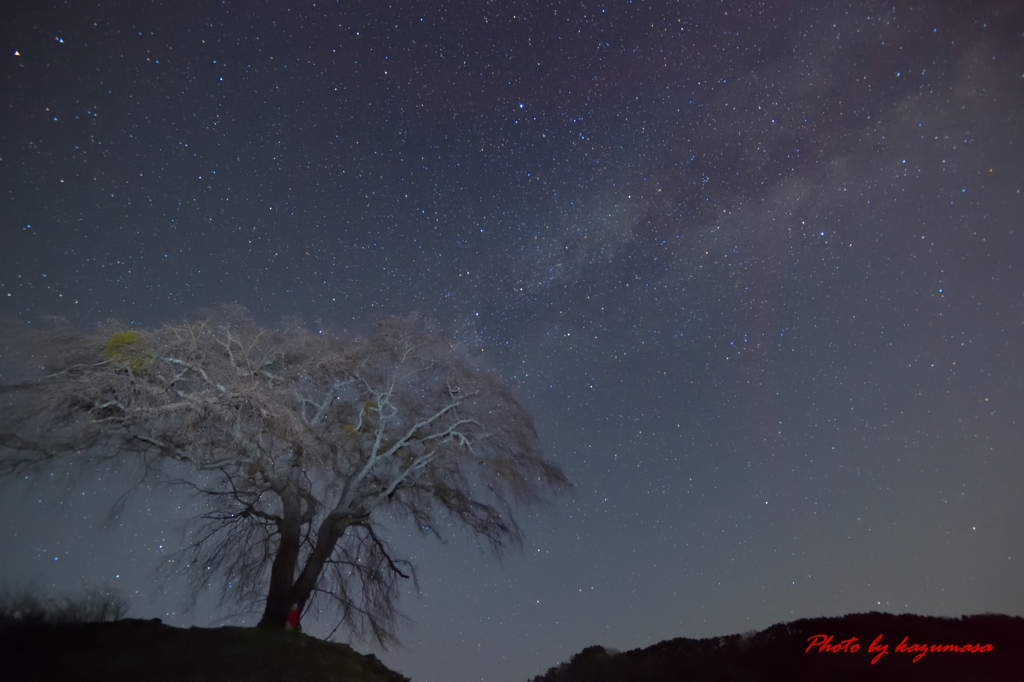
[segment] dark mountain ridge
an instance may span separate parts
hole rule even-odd
[[[975,679],[993,682],[1024,680],[1024,618],[993,614],[946,618],[873,612],[829,618],[804,619],[772,626],[759,632],[704,639],[671,639],[648,647],[619,653],[597,646],[587,647],[573,658],[534,678],[532,682],[676,682],[686,681],[745,682],[841,682],[867,680],[874,682],[950,682]]]

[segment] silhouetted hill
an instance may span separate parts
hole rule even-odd
[[[161,624],[157,621],[122,620],[113,622],[60,625],[37,624],[6,628],[0,632],[0,678],[20,682],[39,681],[170,682],[295,682],[409,682],[407,678],[388,669],[375,656],[357,654],[349,645],[326,642],[294,632],[235,627],[180,629]]]
[[[681,638],[665,641],[646,648],[616,654],[596,645],[585,649],[567,662],[550,669],[546,674],[533,678],[532,682],[804,682],[840,682],[868,680],[872,682],[958,682],[966,680],[993,682],[1024,681],[1024,618],[989,614],[952,619],[872,612],[835,618],[804,619],[774,626],[756,633],[697,640]],[[931,649],[932,645],[944,646],[945,650]]]

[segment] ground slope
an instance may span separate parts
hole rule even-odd
[[[361,655],[345,644],[329,643],[293,632],[236,627],[180,629],[161,624],[157,621],[123,620],[117,622],[64,625],[39,625],[8,628],[0,633],[0,678],[23,682],[41,680],[56,682],[71,681],[223,682],[409,682],[407,678],[388,669],[372,655]]]

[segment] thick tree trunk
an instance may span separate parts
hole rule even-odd
[[[293,604],[297,604],[301,613],[312,593],[326,564],[334,550],[336,544],[347,528],[366,516],[356,517],[332,513],[324,520],[317,533],[317,541],[300,574],[295,578],[302,533],[301,503],[295,495],[282,494],[284,513],[283,522],[280,526],[281,540],[273,562],[269,589],[264,613],[258,626],[283,629]]]
[[[258,626],[262,627],[284,629],[291,606],[296,601],[292,593],[301,540],[301,509],[299,501],[290,487],[281,494],[283,510],[283,520],[279,527],[281,538],[272,566],[269,589],[264,613]]]
[[[349,527],[359,520],[350,516],[342,516],[331,513],[324,521],[318,531],[316,544],[305,565],[294,585],[292,592],[296,603],[303,607],[310,596],[320,576],[338,541]]]

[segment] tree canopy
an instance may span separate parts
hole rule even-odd
[[[192,571],[195,596],[217,575],[223,599],[249,609],[262,607],[261,626],[284,627],[291,605],[336,610],[355,637],[368,637],[384,645],[395,642],[401,580],[414,576],[412,564],[399,558],[386,537],[386,523],[409,521],[421,532],[442,538],[442,528],[462,527],[499,553],[522,542],[513,511],[571,486],[564,472],[542,453],[534,421],[511,389],[496,373],[478,368],[450,341],[416,318],[386,318],[365,336],[350,338],[297,324],[276,331],[258,326],[239,310],[227,311],[151,330],[109,327],[94,335],[67,331],[47,337],[51,354],[40,377],[12,386],[14,398],[0,433],[0,474],[62,460],[130,459],[142,462],[148,473],[206,499],[205,511],[196,519],[176,565]]]

